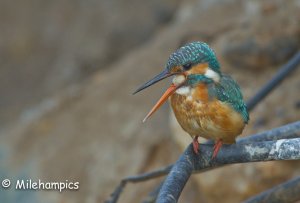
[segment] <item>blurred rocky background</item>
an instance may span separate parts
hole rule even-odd
[[[133,90],[162,69],[170,53],[186,42],[198,40],[207,42],[214,48],[221,63],[223,71],[232,75],[240,85],[247,100],[300,48],[300,0],[262,0],[245,1],[231,0],[194,0],[180,1],[169,0],[139,1],[135,0],[121,1],[114,0],[60,1],[16,1],[0,0],[0,174],[0,178],[43,180],[44,181],[80,181],[79,191],[21,191],[0,189],[0,202],[102,202],[107,199],[122,177],[152,170],[173,163],[191,140],[179,128],[166,105],[145,124],[140,122],[165,88],[168,82],[163,82],[146,91],[134,96],[130,95]],[[192,176],[181,196],[180,202],[239,202],[248,197],[299,174],[300,162],[270,162],[229,166],[199,175]],[[261,103],[251,114],[251,121],[242,136],[276,127],[300,119],[300,70],[297,70]],[[159,181],[155,180],[144,183],[128,185],[121,197],[120,202],[140,202]]]

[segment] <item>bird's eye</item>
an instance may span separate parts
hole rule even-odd
[[[190,69],[192,66],[189,62],[188,64],[183,65],[183,69],[186,71]]]

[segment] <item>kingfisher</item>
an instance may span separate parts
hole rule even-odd
[[[249,115],[239,85],[228,75],[221,72],[219,63],[215,53],[206,43],[197,41],[189,43],[183,46],[170,55],[163,71],[137,89],[133,94],[145,89],[158,82],[173,75],[172,82],[170,86],[142,121],[145,122],[165,101],[169,100],[176,118],[181,127],[192,137],[193,151],[198,155],[199,147],[198,136],[215,141],[212,158],[216,157],[223,143],[228,144],[234,144],[237,136],[241,134],[245,126],[249,120]]]

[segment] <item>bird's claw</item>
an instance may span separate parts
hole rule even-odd
[[[221,148],[223,143],[221,139],[217,140],[217,141],[214,146],[213,149],[214,150],[213,153],[212,159],[214,159],[217,155],[220,149]]]
[[[199,147],[198,136],[195,136],[193,139],[193,149],[195,154],[199,154]]]

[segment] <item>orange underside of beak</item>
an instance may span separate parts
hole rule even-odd
[[[174,93],[179,86],[177,86],[173,84],[171,84],[171,85],[165,92],[154,106],[151,110],[146,116],[143,120],[144,123],[160,106],[161,108],[161,105],[165,103],[170,96]]]

